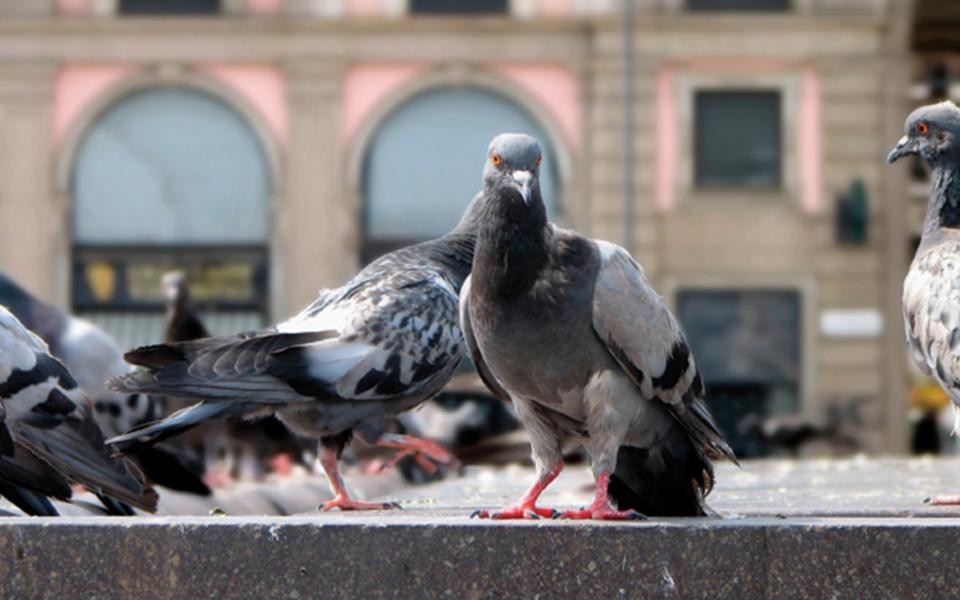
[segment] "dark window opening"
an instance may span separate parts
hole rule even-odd
[[[801,318],[799,293],[788,290],[762,290],[752,291],[724,290],[687,290],[678,295],[678,313],[706,386],[708,403],[718,425],[738,455],[744,457],[763,455],[774,450],[748,426],[752,420],[762,421],[770,417],[795,414],[800,410],[801,348]]]
[[[410,0],[409,9],[411,14],[506,14],[508,10],[508,0]]]
[[[695,148],[695,184],[702,188],[775,188],[781,185],[781,93],[774,91],[702,91],[695,94],[694,144]]]
[[[212,15],[221,13],[221,0],[119,0],[117,13],[121,15]]]
[[[746,11],[769,12],[788,11],[790,8],[790,0],[687,0],[686,5],[688,10],[693,11],[711,12],[730,11]]]

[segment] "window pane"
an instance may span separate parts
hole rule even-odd
[[[790,0],[687,0],[687,9],[694,11],[785,11],[790,9]]]
[[[508,6],[507,0],[410,0],[409,9],[411,13],[431,13],[452,14],[475,13],[506,13]]]
[[[164,88],[139,92],[116,103],[94,124],[80,146],[72,177],[75,202],[75,241],[90,245],[119,244],[236,244],[263,243],[268,239],[270,183],[267,162],[255,132],[235,110],[219,100],[198,92],[180,88]]]
[[[368,150],[363,177],[365,208],[365,260],[407,243],[438,237],[454,227],[466,207],[482,186],[482,171],[489,142],[499,133],[512,131],[530,133],[543,144],[544,160],[541,170],[541,189],[549,214],[556,214],[555,157],[541,128],[523,109],[507,98],[481,89],[465,87],[433,90],[414,98],[391,114],[377,132]]]
[[[775,92],[730,91],[697,92],[695,99],[695,179],[698,187],[777,187],[781,182],[781,139],[780,94]]]
[[[147,15],[206,14],[216,14],[220,12],[220,0],[120,0],[117,12],[122,15]]]
[[[751,291],[723,290],[681,291],[678,297],[678,317],[682,323],[707,389],[707,400],[719,425],[738,453],[748,456],[757,453],[748,436],[741,437],[743,420],[748,415],[765,416],[797,412],[800,408],[801,350],[801,318],[799,293],[787,290]]]

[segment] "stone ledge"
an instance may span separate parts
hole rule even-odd
[[[505,598],[685,598],[942,597],[960,577],[954,553],[960,529],[960,518],[914,519],[882,518],[713,519],[663,520],[639,523],[497,522],[409,514],[380,518],[375,516],[219,517],[0,519],[0,593],[1,597],[298,598]]]

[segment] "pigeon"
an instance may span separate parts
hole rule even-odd
[[[635,519],[653,515],[700,516],[708,514],[703,499],[713,487],[712,459],[737,459],[716,426],[704,401],[705,387],[679,325],[626,250],[606,241],[592,240],[548,222],[538,180],[542,154],[538,141],[525,134],[500,134],[491,142],[483,174],[484,209],[478,231],[472,273],[462,286],[460,304],[461,324],[470,353],[481,377],[495,395],[513,402],[520,420],[529,433],[537,480],[516,506],[496,512],[478,511],[475,516],[497,518]],[[594,502],[582,509],[561,512],[537,506],[538,496],[563,470],[562,448],[566,441],[579,442],[588,453],[596,483]]]
[[[209,419],[228,417],[254,417],[272,413],[296,434],[319,440],[321,465],[329,479],[334,498],[320,507],[324,510],[385,509],[396,506],[388,502],[362,502],[349,497],[337,468],[343,449],[355,434],[362,442],[398,450],[400,455],[423,456],[442,464],[451,464],[455,458],[438,444],[408,436],[383,432],[396,415],[416,407],[440,391],[450,378],[465,352],[457,311],[458,293],[472,263],[476,224],[482,203],[475,198],[457,226],[441,238],[396,250],[376,259],[340,288],[321,291],[317,299],[296,316],[260,332],[143,347],[126,353],[128,362],[145,368],[112,381],[112,388],[128,393],[151,393],[203,398],[202,402],[171,415],[159,423],[134,429],[107,442],[122,451],[174,435]]]
[[[803,447],[818,440],[837,446],[849,449],[858,447],[855,439],[841,431],[840,422],[832,420],[825,424],[814,422],[799,415],[782,415],[766,416],[756,413],[750,413],[741,418],[737,424],[738,433],[743,436],[748,436],[760,443],[764,450],[783,450],[794,458],[798,458]]]
[[[960,433],[960,303],[960,109],[950,101],[917,108],[906,118],[904,135],[886,158],[890,164],[904,156],[918,155],[931,170],[932,180],[927,209],[920,242],[904,282],[902,302],[907,345],[914,361],[921,370],[935,380],[951,399],[955,414],[954,434]],[[960,505],[960,495],[935,497],[933,504]]]
[[[252,423],[239,418],[231,419],[227,422],[209,422],[196,428],[184,437],[186,445],[203,458],[207,480],[230,480],[230,468],[224,468],[220,459],[224,457],[227,464],[239,463],[240,471],[256,478],[264,472],[264,463],[275,458],[280,454],[285,454],[303,464],[303,453],[288,430],[272,416],[266,416]],[[161,283],[167,305],[165,319],[165,342],[180,342],[209,337],[209,332],[190,300],[190,285],[184,271],[169,271],[162,276]],[[184,398],[164,398],[164,408],[167,413],[184,408],[194,403],[196,399]]]
[[[25,327],[39,335],[48,345],[52,354],[64,362],[87,397],[93,400],[95,421],[107,436],[118,435],[139,424],[153,421],[161,417],[161,410],[155,398],[144,394],[123,395],[106,389],[106,380],[130,372],[115,341],[103,330],[86,320],[72,316],[35,298],[8,276],[0,272],[0,300]],[[201,495],[210,495],[210,490],[189,465],[189,460],[172,448],[163,446],[144,450],[134,457],[150,481],[176,490]]]
[[[0,493],[28,514],[52,516],[57,514],[48,498],[71,499],[71,483],[83,484],[97,495],[110,514],[133,515],[131,505],[150,512],[155,512],[158,499],[157,493],[143,481],[142,475],[128,460],[112,456],[104,444],[104,436],[94,419],[89,401],[63,363],[51,355],[48,347],[40,338],[30,331],[8,310],[0,304]]]

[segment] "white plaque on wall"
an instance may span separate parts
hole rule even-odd
[[[880,310],[871,308],[858,308],[856,309],[828,309],[821,312],[820,317],[820,330],[823,335],[834,337],[877,337],[883,333],[883,316]]]

